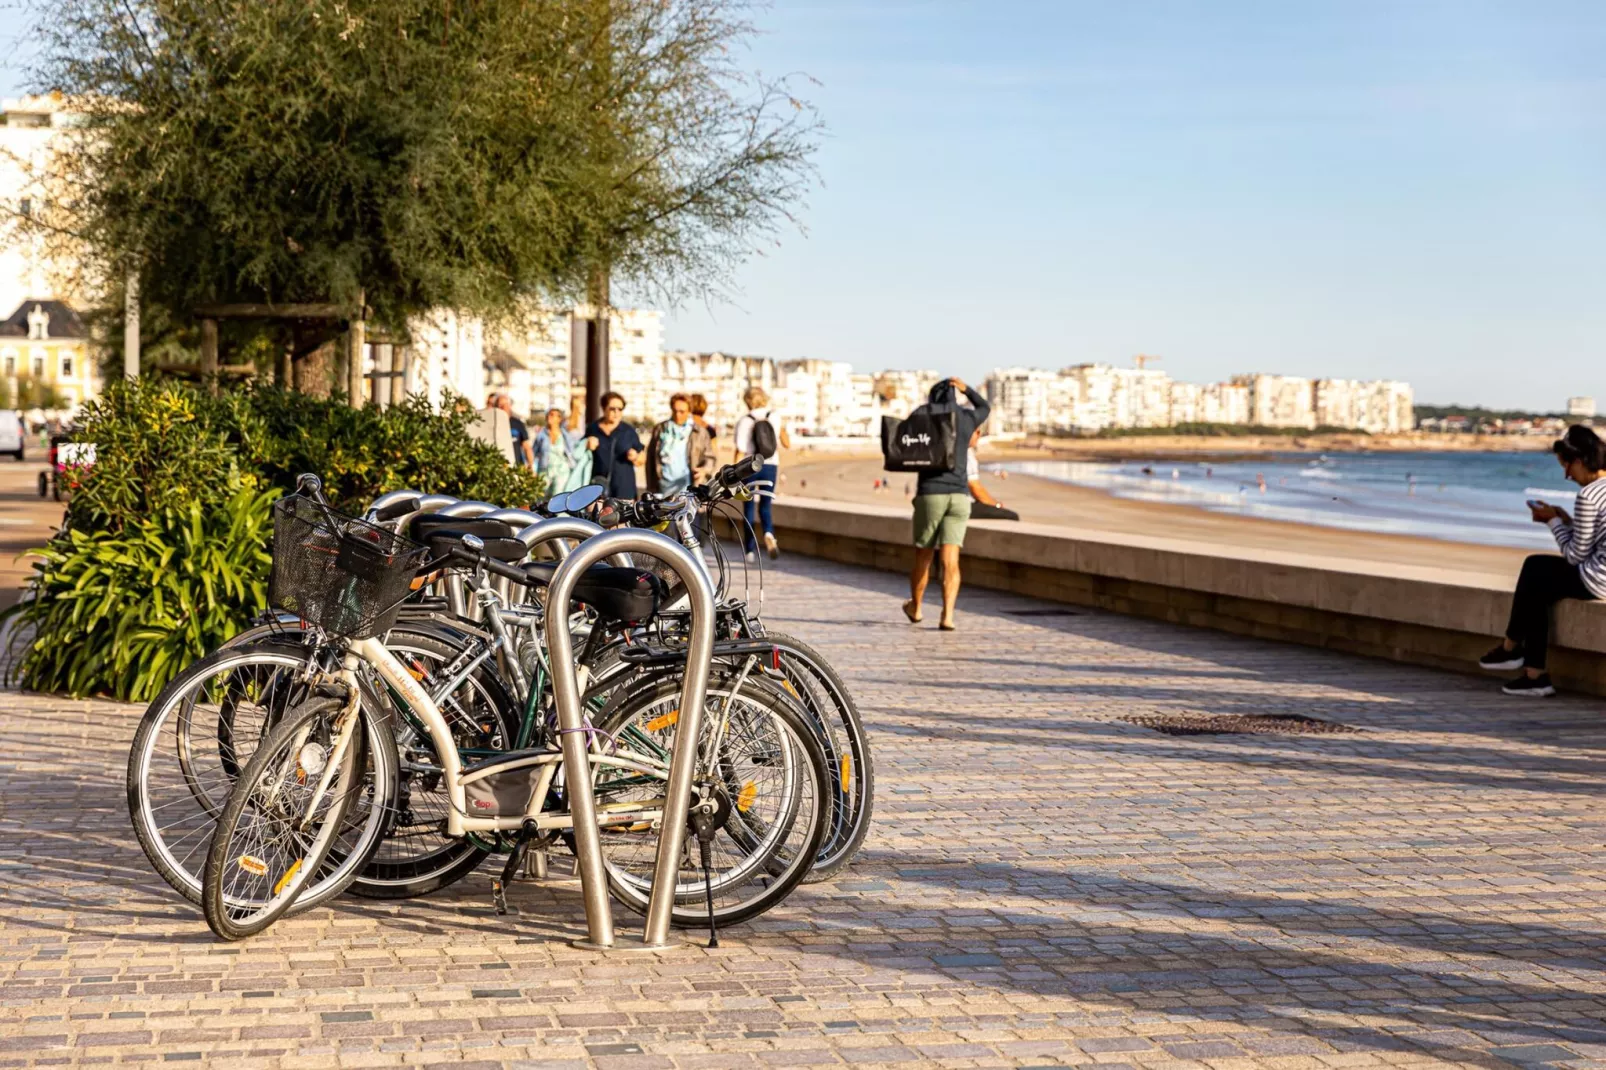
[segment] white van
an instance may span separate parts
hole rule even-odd
[[[25,450],[26,428],[20,413],[12,410],[0,410],[0,453],[9,453],[18,461],[25,460]]]

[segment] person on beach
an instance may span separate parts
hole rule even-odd
[[[626,403],[620,394],[610,391],[600,398],[602,410],[601,417],[586,428],[586,437],[596,439],[598,444],[593,453],[593,480],[605,486],[608,497],[634,500],[638,494],[635,466],[642,454],[643,446],[635,429],[621,419]]]
[[[1606,517],[1602,516],[1606,500],[1606,445],[1589,427],[1575,424],[1551,447],[1566,477],[1580,486],[1572,513],[1540,501],[1529,502],[1533,521],[1548,524],[1562,555],[1536,554],[1526,558],[1516,585],[1505,640],[1480,659],[1480,667],[1491,670],[1524,669],[1523,674],[1502,686],[1504,694],[1526,697],[1548,697],[1556,692],[1546,669],[1550,611],[1555,602],[1565,598],[1592,600],[1606,597]]]
[[[931,388],[925,408],[932,413],[954,412],[956,427],[954,468],[948,471],[919,473],[917,491],[913,499],[913,540],[916,556],[910,576],[911,597],[901,608],[911,624],[923,620],[922,603],[934,557],[942,564],[942,611],[938,628],[947,631],[955,631],[954,610],[960,586],[959,559],[967,522],[971,514],[971,496],[967,478],[971,439],[990,414],[990,404],[984,396],[955,377],[938,383]]]
[[[682,393],[675,393],[670,400],[672,417],[655,426],[650,436],[647,452],[647,482],[649,492],[667,494],[677,493],[707,481],[718,465],[707,430],[692,419],[690,398]]]

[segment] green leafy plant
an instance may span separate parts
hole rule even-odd
[[[127,521],[117,530],[68,530],[37,553],[43,560],[21,603],[0,616],[13,618],[13,679],[27,688],[79,696],[105,694],[128,701],[148,701],[181,669],[228,639],[265,606],[270,557],[271,507],[280,491],[239,487],[219,504],[205,505],[196,499]]]
[[[270,505],[304,471],[321,475],[330,500],[352,512],[387,490],[407,488],[525,506],[543,497],[542,480],[467,433],[473,414],[453,404],[442,414],[419,398],[381,412],[271,388],[232,391],[215,398],[188,384],[116,381],[86,409],[78,437],[97,446],[97,460],[74,489],[65,530],[45,547],[21,603],[0,617],[14,619],[12,677],[31,689],[146,700],[191,661],[211,651],[264,608],[272,527]]]

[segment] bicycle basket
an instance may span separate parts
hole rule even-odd
[[[387,530],[337,512],[303,495],[292,495],[274,505],[273,559],[268,602],[330,632],[353,639],[364,639],[388,631],[395,622],[401,604],[409,595],[411,582],[427,554],[426,547]]]

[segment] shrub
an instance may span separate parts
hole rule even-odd
[[[352,512],[385,491],[406,488],[524,506],[541,498],[542,482],[466,432],[474,414],[456,409],[438,414],[419,398],[382,412],[268,388],[241,390],[214,397],[185,384],[115,381],[83,414],[79,439],[97,444],[97,458],[69,503],[66,529],[46,546],[22,602],[0,616],[14,621],[13,647],[28,646],[13,662],[11,677],[32,689],[146,700],[191,661],[214,649],[264,607],[272,501],[306,471],[322,475],[330,500]]]
[[[280,491],[239,488],[217,505],[194,500],[127,520],[120,528],[91,531],[69,529],[38,553],[44,559],[24,601],[6,613],[16,624],[14,644],[26,635],[32,639],[13,666],[12,676],[30,689],[79,695],[106,694],[129,701],[149,701],[178,672],[228,639],[266,605],[272,503]]]

